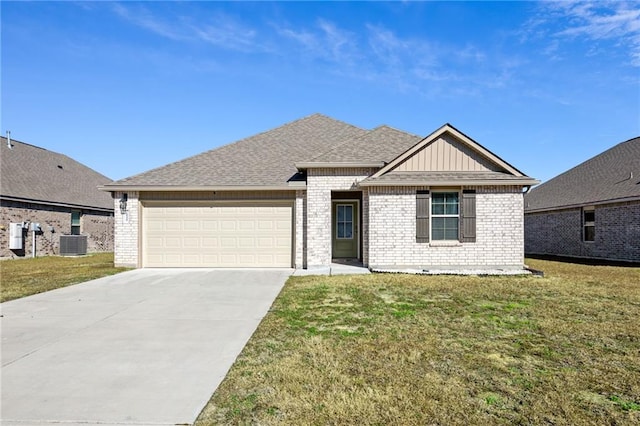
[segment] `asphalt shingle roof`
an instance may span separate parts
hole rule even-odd
[[[548,181],[534,189],[525,196],[525,211],[532,211],[545,210],[578,205],[585,205],[629,198],[640,197],[640,136],[621,143]]]
[[[354,162],[389,162],[422,140],[423,138],[419,136],[410,134],[387,126],[380,126],[360,136],[346,141],[337,147],[311,159],[310,162],[327,163]]]
[[[110,195],[98,189],[99,186],[109,183],[110,179],[65,155],[57,153],[12,139],[12,148],[8,147],[7,138],[0,136],[0,197],[5,197],[75,206],[81,206],[113,210],[113,202]]]
[[[274,129],[239,141],[141,174],[114,182],[108,186],[167,186],[186,187],[209,186],[282,186],[298,172],[295,163],[308,160],[341,144],[346,141],[367,134],[365,130],[320,114],[314,114]]]

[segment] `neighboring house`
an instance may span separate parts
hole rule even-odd
[[[98,186],[108,183],[110,179],[64,155],[18,141],[0,137],[0,257],[12,257],[31,256],[33,235],[30,225],[37,222],[40,226],[41,232],[36,232],[36,256],[60,254],[60,242],[61,236],[74,234],[86,236],[86,240],[81,237],[73,237],[65,241],[81,240],[88,252],[113,251],[113,202],[110,195],[98,190]],[[25,229],[21,229],[23,244],[21,249],[10,249],[11,234],[18,231],[12,228],[11,223],[23,223]]]
[[[529,254],[550,255],[624,261],[640,262],[640,136],[619,144],[539,186],[525,196],[525,251]]]
[[[103,189],[113,192],[116,206],[115,242],[116,264],[137,267],[283,267],[308,268],[330,265],[334,259],[355,259],[372,268],[416,267],[426,269],[449,268],[522,269],[524,255],[523,188],[538,183],[448,124],[424,138],[384,126],[365,130],[319,114],[315,114],[271,130],[172,164],[105,185]]]

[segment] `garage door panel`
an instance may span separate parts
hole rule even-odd
[[[202,220],[202,227],[203,231],[215,231],[219,229],[219,224],[217,221],[209,220],[205,220]]]
[[[184,238],[184,248],[200,248],[201,246],[201,239],[199,238],[190,238],[186,237],[188,238]]]
[[[291,267],[292,259],[292,206],[275,203],[255,205],[240,202],[236,205],[192,206],[156,206],[152,205],[143,207],[143,266],[156,267]]]
[[[218,238],[212,237],[203,237],[202,240],[202,247],[206,249],[207,248],[215,248],[219,247],[219,245]]]

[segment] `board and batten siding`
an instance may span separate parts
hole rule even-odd
[[[450,135],[445,135],[425,147],[394,169],[394,171],[404,172],[423,171],[497,171],[496,166],[476,152],[457,140],[456,138]]]

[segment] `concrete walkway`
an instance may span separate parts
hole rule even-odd
[[[369,274],[371,273],[371,271],[358,262],[346,262],[340,263],[334,262],[327,266],[322,266],[310,267],[307,269],[296,269],[293,274],[295,276],[320,275],[336,275]]]
[[[2,351],[0,425],[82,424],[119,425],[171,425],[192,423],[215,390],[269,308],[292,270],[274,270],[144,269],[129,272],[1,304]]]

